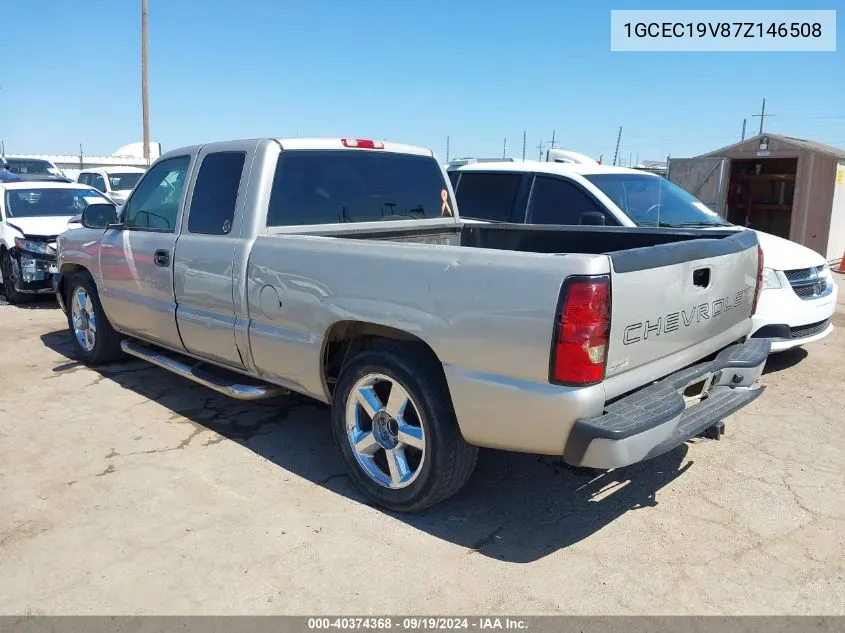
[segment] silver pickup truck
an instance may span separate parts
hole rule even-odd
[[[758,381],[769,350],[765,339],[736,344],[748,334],[760,282],[759,249],[754,232],[707,232],[607,227],[559,227],[462,223],[447,176],[430,150],[369,140],[296,138],[235,141],[187,147],[169,152],[153,164],[118,213],[109,205],[91,205],[83,212],[82,225],[59,236],[55,290],[80,357],[92,365],[131,354],[238,399],[258,399],[295,391],[332,405],[332,428],[352,480],[377,503],[399,511],[419,511],[457,492],[470,477],[479,446],[559,456],[576,467],[615,468],[657,456],[700,434],[719,435],[722,420],[760,395]]]

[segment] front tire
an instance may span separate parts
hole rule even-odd
[[[478,449],[465,441],[460,433],[441,365],[429,354],[415,346],[396,342],[386,342],[358,354],[343,368],[333,394],[332,423],[334,436],[352,480],[367,496],[380,505],[395,511],[416,512],[434,505],[458,492],[468,480],[476,464]]]
[[[11,256],[7,250],[0,260],[0,273],[2,273],[3,285],[3,291],[8,303],[14,305],[28,302],[32,300],[32,295],[22,293],[16,289],[15,284],[16,277],[14,269],[14,264]]]
[[[118,359],[122,354],[120,346],[120,336],[111,326],[102,308],[94,281],[87,272],[80,272],[73,276],[68,284],[67,305],[67,316],[70,335],[78,354],[85,363],[94,365]]]

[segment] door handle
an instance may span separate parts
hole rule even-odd
[[[169,266],[170,259],[169,252],[163,249],[159,249],[155,251],[153,258],[154,263],[158,266],[165,267]]]

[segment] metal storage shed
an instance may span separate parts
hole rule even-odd
[[[691,159],[670,159],[666,177],[699,198],[728,221],[784,237],[813,249],[832,261],[839,261],[845,252],[845,150],[811,141],[774,134],[763,134]]]

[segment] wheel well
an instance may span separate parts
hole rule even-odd
[[[86,268],[83,266],[75,264],[66,264],[61,267],[62,278],[60,284],[61,293],[64,298],[67,299],[67,284],[71,277],[76,273],[82,271],[88,272]]]
[[[434,350],[422,339],[406,331],[374,323],[354,321],[341,321],[332,325],[326,333],[324,340],[321,361],[321,370],[324,386],[330,397],[333,392],[334,386],[346,362],[358,352],[375,346],[381,341],[402,341],[426,351],[435,361],[440,362]]]

